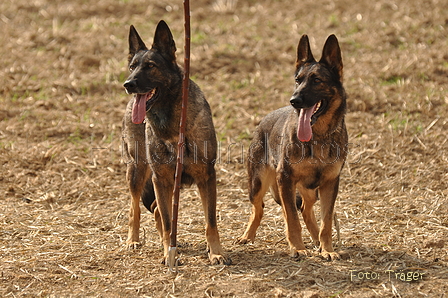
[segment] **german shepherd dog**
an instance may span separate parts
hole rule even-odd
[[[126,175],[131,195],[129,226],[127,245],[132,248],[139,245],[140,210],[139,203],[141,198],[146,207],[154,213],[157,229],[164,248],[164,258],[162,263],[167,264],[167,259],[170,239],[172,212],[172,205],[181,109],[183,71],[176,62],[175,52],[176,48],[171,31],[164,21],[160,21],[157,26],[152,47],[148,49],[133,26],[130,27],[129,40],[129,55],[128,59],[130,74],[124,85],[128,94],[135,94],[127,106],[123,122],[123,149],[127,164],[127,171]],[[200,88],[190,80],[185,139],[185,145],[181,183],[185,185],[197,184],[206,219],[206,236],[209,252],[209,258],[212,264],[230,264],[231,260],[225,255],[221,246],[217,227],[216,210],[216,175],[214,167],[217,152],[217,142],[210,108]]]
[[[293,257],[307,256],[307,252],[302,238],[298,210],[301,210],[304,221],[316,245],[320,245],[321,255],[327,259],[340,259],[339,254],[332,249],[332,221],[335,202],[337,196],[340,174],[346,158],[348,137],[344,121],[346,106],[346,95],[342,84],[343,68],[340,49],[337,38],[333,35],[329,36],[324,46],[321,59],[318,63],[313,57],[307,36],[303,34],[298,45],[295,75],[295,87],[289,106],[277,110],[267,115],[261,122],[256,130],[249,152],[248,165],[249,187],[249,198],[252,204],[252,213],[245,233],[236,241],[242,244],[253,241],[263,215],[263,198],[269,187],[275,199],[282,207],[286,228],[286,236]],[[321,226],[319,231],[313,209],[314,204],[319,197],[321,201]]]

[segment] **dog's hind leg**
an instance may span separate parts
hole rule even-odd
[[[204,211],[206,223],[206,236],[209,252],[209,258],[213,266],[214,265],[220,264],[231,265],[231,259],[225,255],[220,243],[220,239],[217,226],[216,207],[217,196],[216,183],[216,175],[215,170],[212,165],[208,170],[207,180],[197,181],[197,184],[201,199]]]
[[[271,193],[273,197],[277,204],[281,205],[281,201],[278,187],[277,183],[273,183],[271,186],[270,191],[271,189]]]
[[[156,223],[156,227],[160,238],[162,241],[163,237],[162,222],[160,213],[157,207],[157,205],[154,210],[154,218]]]
[[[332,241],[332,223],[333,219],[334,207],[338,191],[339,181],[339,176],[337,178],[331,181],[324,183],[319,189],[319,194],[321,202],[321,226],[319,235],[320,243],[321,255],[326,259],[331,260],[340,259],[340,255],[333,250]]]
[[[269,187],[275,183],[275,172],[265,169],[252,168],[252,165],[250,165],[249,170],[249,199],[252,205],[252,210],[251,215],[249,219],[248,225],[244,233],[236,242],[240,244],[245,244],[251,242],[253,243],[256,235],[256,231],[260,224],[262,219],[263,215],[264,204],[263,199]],[[277,192],[278,194],[278,189],[274,185],[272,188],[274,193]]]

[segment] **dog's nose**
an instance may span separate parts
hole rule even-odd
[[[303,107],[303,100],[302,96],[298,95],[300,96],[293,95],[290,100],[291,105],[295,108],[298,109]]]
[[[125,90],[126,88],[127,93],[131,93],[135,92],[135,91],[137,87],[137,80],[133,79],[131,80],[127,80],[124,84]]]

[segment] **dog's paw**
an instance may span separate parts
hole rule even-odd
[[[325,260],[329,261],[340,260],[341,258],[340,254],[336,252],[329,252],[323,251],[325,252],[321,252],[321,257]]]
[[[310,255],[308,251],[304,249],[305,250],[300,250],[292,249],[291,252],[291,257],[299,259],[303,259],[310,256]]]
[[[241,237],[237,239],[233,242],[236,244],[238,244],[242,245],[247,244],[251,242],[253,243],[253,240],[243,237]]]
[[[170,264],[170,259],[168,255],[166,255],[160,260],[160,264],[167,266],[171,265]],[[175,267],[179,266],[183,266],[185,261],[178,256],[176,258],[175,256],[174,265]]]
[[[127,249],[131,250],[136,249],[137,249],[141,248],[142,244],[140,242],[136,241],[127,241],[126,244]]]
[[[232,263],[232,261],[230,257],[225,257],[227,256],[221,255],[209,254],[209,258],[212,265],[231,265]]]

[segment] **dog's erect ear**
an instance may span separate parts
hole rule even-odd
[[[176,48],[174,40],[171,32],[167,24],[162,20],[158,24],[155,33],[153,45],[152,44],[152,49],[158,52],[167,60],[175,64],[176,57],[175,56]]]
[[[297,52],[296,68],[300,67],[304,64],[308,62],[315,62],[315,60],[311,51],[309,40],[307,35],[303,35],[300,40],[298,45]]]
[[[319,62],[328,65],[333,72],[338,75],[340,80],[342,81],[343,75],[343,65],[342,61],[341,52],[338,41],[335,35],[331,34],[327,39],[323,49],[322,56]]]
[[[128,59],[130,63],[133,57],[138,51],[143,50],[148,50],[146,46],[140,37],[138,33],[133,25],[130,26],[129,39],[129,55]]]

